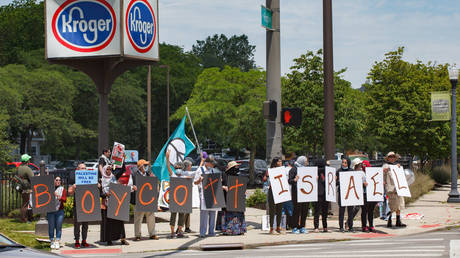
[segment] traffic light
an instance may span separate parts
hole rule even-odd
[[[281,116],[281,120],[284,126],[300,126],[302,121],[302,113],[300,108],[283,108],[282,111]]]

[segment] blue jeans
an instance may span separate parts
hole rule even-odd
[[[209,228],[208,235],[213,236],[215,235],[214,228],[215,227],[216,211],[202,210],[200,210],[200,236],[205,236],[206,234],[206,232]]]
[[[60,210],[53,212],[49,212],[47,213],[47,217],[49,228],[49,238],[52,242],[52,240],[59,240],[61,239],[62,229],[62,225],[64,217],[64,210]],[[54,232],[56,229],[56,239],[54,237]]]

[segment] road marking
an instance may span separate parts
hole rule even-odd
[[[350,258],[361,257],[396,257],[394,256],[398,254],[387,254],[384,253],[380,254],[370,254],[359,256],[355,254],[344,254],[322,255],[312,255],[282,256],[277,255],[273,257],[286,258],[303,258],[301,257],[308,258],[327,258],[331,257],[344,258],[352,257]],[[401,254],[401,256],[408,257],[439,257],[443,255],[444,254],[411,254],[403,253],[405,254]],[[268,256],[256,256],[248,255],[254,258],[265,258]],[[236,256],[239,258],[246,258],[249,256]]]
[[[450,243],[450,257],[460,257],[460,240],[451,240]]]
[[[442,241],[446,239],[442,238],[433,238],[431,239],[396,239],[393,241],[400,242],[398,241],[405,242],[410,242],[414,241],[418,242],[423,241]]]
[[[418,252],[442,252],[445,250],[443,249],[420,249],[416,250],[406,249],[401,249],[393,250],[395,249],[390,250],[386,249],[387,250],[356,250],[336,251],[325,251],[320,253],[325,254],[340,254],[345,252],[348,253],[355,253],[359,254],[370,253],[383,253],[381,252],[388,253],[396,253],[413,252],[411,253]]]

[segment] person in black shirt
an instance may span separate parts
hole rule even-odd
[[[305,224],[308,212],[309,206],[308,202],[299,203],[297,199],[297,181],[299,180],[299,176],[297,174],[297,167],[302,167],[308,165],[308,160],[306,156],[301,156],[297,158],[294,166],[290,169],[288,182],[291,186],[291,197],[293,202],[294,208],[292,223],[293,230],[291,231],[295,234],[302,233],[307,233],[307,230],[305,228]]]

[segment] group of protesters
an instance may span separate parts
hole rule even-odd
[[[240,235],[245,234],[247,229],[244,212],[230,212],[223,208],[207,208],[202,187],[203,176],[207,174],[217,174],[221,177],[224,196],[228,190],[228,177],[239,175],[239,164],[234,161],[229,162],[223,172],[216,168],[217,162],[212,156],[202,157],[200,165],[196,171],[191,171],[192,162],[188,160],[170,165],[169,150],[166,154],[167,167],[170,177],[181,177],[192,178],[194,184],[198,186],[200,201],[200,219],[199,238],[216,236],[216,229],[224,235]],[[120,240],[121,245],[129,245],[126,236],[124,222],[107,217],[107,204],[111,194],[109,190],[111,183],[129,186],[134,194],[137,189],[135,180],[136,176],[154,176],[149,167],[150,163],[142,158],[137,163],[137,169],[132,173],[124,164],[120,167],[114,168],[109,159],[111,153],[110,149],[104,149],[99,161],[98,169],[99,173],[98,187],[100,191],[102,220],[100,224],[100,241],[110,245],[115,241]],[[307,202],[298,202],[297,195],[298,168],[310,165],[307,157],[301,156],[294,162],[288,162],[287,178],[291,188],[292,197],[289,203],[275,203],[271,189],[268,170],[264,178],[268,185],[268,190],[267,194],[270,234],[285,234],[287,229],[292,229],[293,234],[307,233],[306,220],[311,204]],[[341,166],[336,173],[336,180],[339,196],[338,200],[339,210],[339,232],[354,232],[353,221],[360,208],[362,232],[376,232],[374,225],[374,209],[378,203],[367,201],[364,190],[364,205],[343,207],[340,202],[340,193],[339,174],[351,171],[362,171],[363,181],[363,188],[367,186],[365,171],[370,165],[368,161],[357,158],[351,161],[348,157],[342,156]],[[388,212],[382,215],[387,221],[387,227],[393,227],[391,213],[396,212],[396,227],[405,227],[400,218],[400,212],[404,207],[404,198],[397,195],[394,182],[388,172],[390,165],[398,165],[397,161],[400,156],[390,151],[385,157],[386,162],[383,167],[385,194],[386,198],[378,205],[385,207]],[[72,183],[67,190],[63,187],[61,178],[57,175],[54,182],[55,187],[56,211],[48,212],[49,236],[52,249],[59,249],[64,215],[64,204],[69,196],[74,194],[77,186]],[[327,162],[323,159],[318,159],[313,165],[318,167],[318,202],[311,203],[314,209],[313,232],[319,232],[319,218],[322,217],[322,232],[328,232],[327,218],[330,203],[326,201],[325,192],[325,169]],[[167,238],[181,238],[186,237],[185,233],[194,233],[190,228],[190,213],[170,213],[170,227],[171,231]],[[134,211],[134,241],[140,241],[142,220],[145,216],[150,240],[159,240],[155,230],[155,212]],[[88,229],[88,222],[78,222],[75,201],[74,197],[73,213],[74,217],[74,248],[87,247],[91,246],[87,243]],[[18,176],[30,180],[33,174],[27,166],[30,156],[25,153],[21,158],[22,164],[18,169]],[[24,204],[21,210],[21,219],[26,222],[31,216],[27,208],[29,204],[31,189],[24,189],[22,196]],[[269,168],[274,168],[283,166],[281,158],[273,158]],[[283,211],[287,215],[286,226],[281,228]],[[85,163],[80,163],[76,170],[86,170]],[[344,227],[345,209],[349,213]]]
[[[400,166],[397,162],[400,156],[393,152],[389,152],[385,157],[385,164],[383,165],[384,181],[384,201],[380,202],[368,201],[366,197],[366,186],[368,185],[365,172],[367,167],[371,166],[369,161],[356,158],[351,161],[347,156],[341,156],[341,166],[336,172],[336,182],[338,195],[339,217],[339,232],[355,232],[353,222],[356,215],[361,209],[361,222],[362,232],[368,232],[375,233],[374,220],[374,209],[378,204],[381,208],[381,219],[387,220],[387,227],[393,227],[392,220],[392,213],[396,212],[396,227],[407,227],[401,222],[400,211],[405,208],[404,197],[398,196],[396,190],[395,183],[389,173],[389,165],[395,165]],[[275,204],[272,191],[270,184],[268,170],[263,180],[269,185],[267,195],[268,203],[270,234],[285,234],[287,229],[292,229],[292,233],[296,234],[303,233],[308,233],[306,226],[306,220],[310,206],[309,202],[298,202],[297,197],[297,182],[300,178],[297,174],[297,168],[310,165],[307,157],[301,156],[294,162],[288,162],[287,166],[291,168],[287,172],[288,182],[291,188],[291,201]],[[349,172],[350,171],[361,171],[363,182],[364,204],[360,206],[342,206],[340,194],[340,174]],[[327,163],[323,158],[315,161],[315,166],[318,167],[318,201],[312,203],[314,210],[314,215],[313,222],[314,232],[319,232],[319,221],[320,215],[322,220],[322,232],[328,232],[327,218],[330,205],[325,196],[325,167]],[[283,164],[281,158],[273,158],[269,168],[281,167]],[[286,226],[282,228],[282,217],[283,212],[286,217]],[[344,228],[345,209],[347,211],[348,217]],[[293,211],[289,211],[289,207],[293,207]]]

